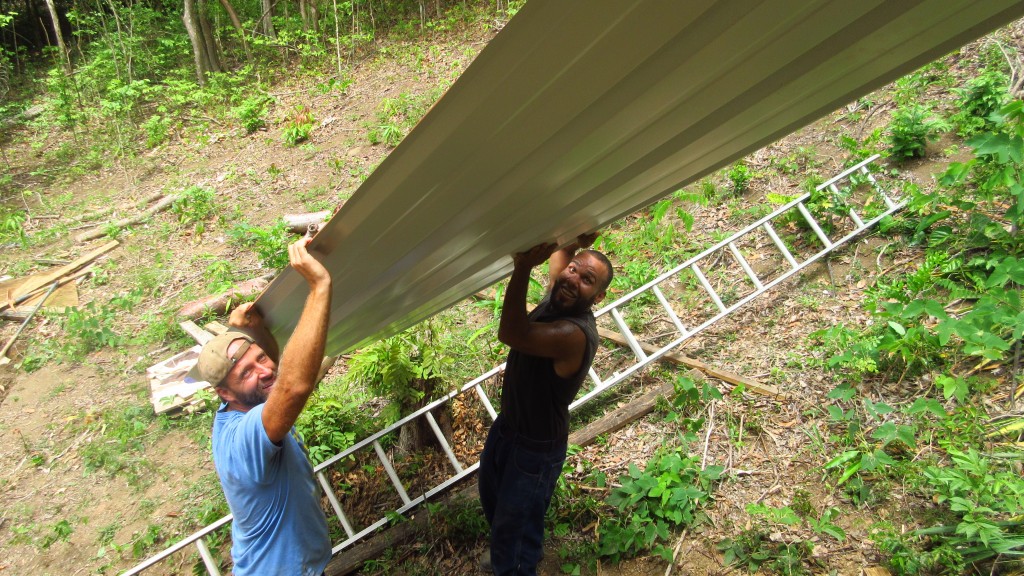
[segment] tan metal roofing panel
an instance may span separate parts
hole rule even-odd
[[[512,253],[555,238],[562,242],[616,220],[960,46],[1024,14],[1024,2],[1003,0],[767,0],[763,1],[531,0],[502,30],[409,135],[368,178],[310,245],[332,272],[334,291],[328,352],[334,354],[406,328],[508,275]],[[295,326],[307,291],[301,276],[288,269],[273,282],[257,302],[276,336],[283,341]]]

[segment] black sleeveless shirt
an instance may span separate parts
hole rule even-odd
[[[551,310],[549,293],[544,299],[528,316],[531,322],[551,322],[559,320],[567,320],[579,326],[586,336],[587,343],[582,363],[577,373],[568,378],[562,378],[555,372],[553,359],[528,355],[512,349],[508,356],[504,373],[501,400],[501,413],[505,424],[523,436],[533,440],[544,441],[550,440],[563,443],[568,439],[568,407],[577,394],[593,362],[599,341],[595,318],[591,310],[574,315],[564,315]]]

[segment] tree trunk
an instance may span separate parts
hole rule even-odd
[[[236,11],[234,9],[229,0],[220,0],[220,3],[228,15],[242,43],[244,51],[247,57],[247,61],[252,62],[253,58],[248,44],[246,39],[245,32],[242,26]]]
[[[417,418],[400,429],[397,448],[400,453],[407,454],[415,453],[429,447],[434,448],[440,448],[440,444],[426,418]],[[409,385],[420,390],[424,393],[421,400],[401,407],[401,414],[407,415],[420,409],[430,401],[438,381],[432,379],[428,380],[415,380]],[[453,425],[449,405],[446,404],[437,408],[431,412],[444,436],[451,439],[453,430]]]
[[[50,15],[58,48],[60,52],[62,64],[66,74],[72,74],[72,69],[69,54],[64,41],[59,18],[55,8],[54,0],[46,0],[46,4]]]
[[[218,48],[213,33],[212,27],[207,16],[206,0],[198,0],[197,8],[198,6],[197,14],[203,41],[205,45],[211,72],[219,72],[224,71],[220,61]]]
[[[261,25],[263,34],[268,37],[272,38],[276,38],[276,33],[272,21],[273,0],[262,0],[261,2],[263,13],[261,19]]]
[[[308,26],[315,34],[319,34],[320,31],[319,26],[319,12],[317,6],[317,0],[305,0],[307,7],[307,12],[309,21]]]
[[[202,37],[196,11],[195,0],[184,0],[184,8],[182,17],[192,45],[197,77],[197,81],[200,86],[205,86],[206,80],[206,76],[210,69],[204,41]]]

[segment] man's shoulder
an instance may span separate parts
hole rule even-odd
[[[222,408],[216,413],[213,428],[213,435],[215,438],[227,434],[232,434],[240,429],[257,426],[262,427],[262,416],[263,404],[261,404],[246,412]]]

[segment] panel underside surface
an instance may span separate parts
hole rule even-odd
[[[543,241],[565,241],[623,217],[928,62],[1024,14],[1024,2],[1001,0],[767,0],[763,1],[531,0],[495,37],[445,95],[323,228],[310,246],[331,271],[334,287],[328,354],[336,354],[408,327],[510,274],[511,254]],[[274,281],[257,302],[274,334],[283,342],[295,327],[308,291],[302,278],[289,268]]]

